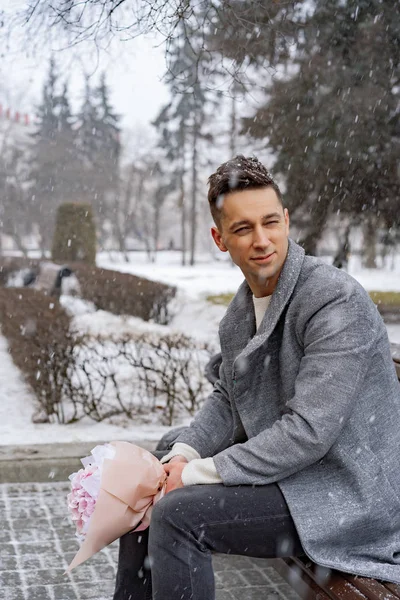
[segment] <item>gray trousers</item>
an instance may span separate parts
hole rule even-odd
[[[304,553],[285,500],[277,484],[262,486],[240,486],[228,487],[221,484],[189,486],[172,491],[154,506],[150,527],[146,532],[127,534],[120,539],[119,559],[114,600],[213,600],[215,596],[214,576],[212,566],[212,552],[269,558],[300,555]]]

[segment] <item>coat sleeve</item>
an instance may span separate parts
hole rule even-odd
[[[376,311],[366,294],[357,289],[350,294],[345,291],[325,290],[316,291],[315,300],[303,303],[302,328],[301,334],[304,350],[295,384],[294,396],[287,402],[284,414],[270,427],[244,443],[236,445],[214,456],[215,465],[225,485],[254,484],[266,484],[278,481],[299,471],[323,458],[337,439],[358,399],[361,384],[368,370],[374,344],[378,335],[382,335],[384,326],[379,323]]]
[[[182,442],[189,445],[197,451],[202,458],[211,457],[232,445],[235,441],[235,425],[233,413],[226,386],[223,364],[221,364],[219,375],[219,379],[215,384],[214,389],[194,418],[189,428],[177,437],[176,442]]]

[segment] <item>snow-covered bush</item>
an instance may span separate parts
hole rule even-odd
[[[152,320],[157,323],[165,325],[169,323],[173,315],[171,311],[172,301],[176,294],[176,288],[165,284],[122,272],[74,263],[69,265],[79,280],[82,296],[86,300],[93,302],[97,308],[118,315],[130,315],[138,317],[146,321]]]
[[[129,418],[143,421],[155,419],[164,424],[172,424],[177,417],[194,413],[211,388],[204,374],[205,366],[210,358],[212,350],[207,344],[200,343],[182,334],[161,334],[150,332],[132,337],[116,340],[91,337],[83,337],[75,347],[73,367],[66,382],[65,399],[74,418],[86,415],[97,421],[118,415],[124,415]]]
[[[194,413],[211,388],[204,374],[204,369],[213,352],[209,345],[199,342],[180,333],[174,333],[160,326],[144,332],[122,336],[117,339],[72,332],[70,317],[57,299],[30,288],[0,288],[0,321],[2,334],[8,339],[10,351],[14,362],[20,368],[36,395],[38,405],[34,420],[42,422],[51,421],[69,423],[88,417],[96,421],[119,416],[129,419],[171,424],[180,417]]]
[[[43,421],[53,418],[60,422],[65,422],[63,397],[65,381],[74,358],[74,346],[76,341],[69,332],[70,319],[56,299],[50,298],[39,291],[27,288],[0,288],[0,320],[2,334],[7,338],[11,355],[15,364],[20,368],[36,395],[38,402],[38,414]]]

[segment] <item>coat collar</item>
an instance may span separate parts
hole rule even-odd
[[[252,297],[252,293],[246,281],[242,283],[230,305],[220,325],[220,333],[221,349],[226,350],[235,357],[243,351],[244,357],[254,350],[270,336],[291,296],[300,274],[305,254],[304,250],[289,238],[288,253],[276,287],[272,295],[271,301],[256,336],[254,307]]]

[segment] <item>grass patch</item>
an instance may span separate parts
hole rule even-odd
[[[378,291],[370,291],[369,294],[374,303],[378,305],[383,305],[389,307],[396,308],[400,308],[400,292],[388,291],[384,292]]]
[[[207,301],[213,304],[217,305],[221,305],[228,306],[234,296],[234,293],[222,293],[224,294],[210,295],[206,297]]]
[[[383,292],[381,291],[370,291],[369,294],[374,303],[378,305],[382,305],[386,307],[395,308],[400,308],[400,292],[388,291]],[[228,306],[232,299],[234,295],[233,293],[222,293],[224,294],[211,295],[207,296],[207,301],[213,304],[218,305]]]

